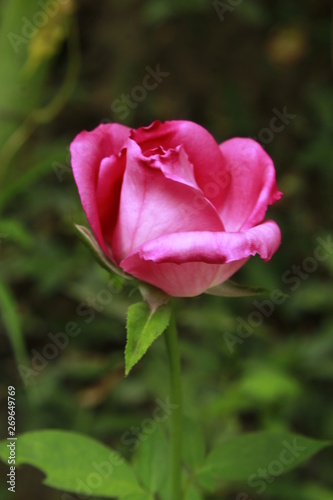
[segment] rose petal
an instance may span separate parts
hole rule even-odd
[[[236,233],[202,231],[182,232],[167,234],[143,243],[140,248],[136,250],[144,260],[150,260],[154,262],[170,262],[179,264],[186,262],[202,262],[218,264],[222,264],[245,258],[258,253],[260,257],[268,262],[279,246],[281,241],[281,234],[278,226],[274,221],[268,220],[253,228]],[[121,263],[121,267],[126,264],[126,259]]]
[[[153,159],[143,155],[140,148],[133,140],[129,139],[127,144],[126,165],[121,192],[118,220],[112,241],[112,246],[115,257],[118,262],[131,253],[144,242],[172,232],[185,231],[223,231],[223,225],[214,207],[204,196],[202,192],[186,179],[188,175],[183,178],[176,175],[174,168],[178,166],[179,171],[190,171],[191,167],[181,148],[174,151],[172,155],[154,155]]]
[[[275,221],[265,221],[263,224],[240,233],[206,232],[175,233],[163,236],[145,243],[120,263],[120,267],[128,273],[161,289],[172,296],[194,296],[202,293],[209,288],[225,281],[237,271],[248,259],[252,255],[258,254],[266,261],[270,259],[279,246],[281,239],[280,231]]]
[[[230,182],[223,205],[220,212],[225,227],[227,231],[237,231],[240,229],[247,229],[254,226],[263,220],[268,206],[281,198],[282,194],[277,188],[275,178],[275,171],[273,163],[271,159],[261,146],[255,141],[251,139],[241,138],[234,138],[224,142],[220,145],[220,149],[224,157],[231,176]]]
[[[117,156],[113,156],[103,159],[100,165],[98,178],[96,195],[98,211],[103,238],[109,242],[111,242],[118,215],[120,196],[122,183],[126,162],[126,154],[124,150]]]
[[[205,195],[214,205],[219,210],[223,203],[227,187],[229,183],[230,177],[225,167],[225,162],[219,148],[218,144],[210,133],[198,124],[188,121],[178,120],[162,122],[158,121],[153,122],[150,126],[140,128],[131,132],[131,136],[141,147],[143,152],[161,146],[165,149],[174,149],[179,145],[183,146],[191,164],[194,166],[195,177],[199,187],[201,188]]]
[[[208,289],[225,281],[231,276],[245,263],[247,259],[222,265],[214,264],[209,264],[202,262],[192,262],[180,264],[166,263],[157,263],[141,259],[139,253],[132,255],[123,261],[124,267],[131,269],[131,274],[159,288],[169,295],[176,297],[191,297],[199,295]]]
[[[130,133],[130,128],[117,124],[102,124],[92,131],[84,131],[78,134],[72,142],[70,146],[73,173],[78,189],[82,205],[87,217],[90,226],[99,244],[104,252],[108,254],[107,248],[102,233],[99,214],[98,198],[106,199],[107,195],[103,191],[103,183],[99,183],[99,188],[97,188],[100,166],[103,159],[119,153]],[[102,166],[102,177],[104,180],[105,175],[106,165]],[[118,183],[118,174],[116,174],[115,182]],[[112,165],[109,165],[107,169],[112,170]]]
[[[162,171],[166,178],[176,181],[182,184],[185,184],[199,190],[194,174],[194,169],[188,158],[183,146],[179,146],[174,149],[170,149],[165,151],[160,148],[156,150],[150,150],[152,154],[148,156],[145,154],[146,159],[145,164],[152,168],[155,168]]]

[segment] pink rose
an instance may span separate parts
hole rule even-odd
[[[281,235],[278,225],[272,220],[263,221],[267,208],[282,196],[276,186],[274,165],[271,159],[256,141],[244,138],[230,139],[219,145],[205,129],[194,123],[186,121],[155,122],[149,126],[134,130],[119,124],[103,124],[90,132],[84,131],[78,134],[71,145],[72,167],[83,207],[95,238],[107,257],[124,271],[161,289],[171,296],[195,296],[227,280],[256,252],[267,262],[280,245]]]

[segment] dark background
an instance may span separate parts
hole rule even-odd
[[[97,301],[93,321],[77,313],[79,306],[97,298],[109,279],[74,233],[74,223],[86,223],[69,164],[68,146],[77,132],[110,120],[134,127],[150,124],[154,119],[188,119],[202,124],[220,142],[233,136],[256,137],[274,160],[279,188],[285,195],[267,214],[282,227],[282,245],[269,264],[253,257],[235,277],[239,283],[282,290],[288,296],[282,304],[274,304],[268,296],[255,299],[226,299],[204,296],[178,301],[186,412],[204,428],[208,447],[225,437],[245,431],[271,429],[292,431],[320,439],[333,439],[333,319],[332,250],[321,250],[325,261],[313,258],[320,241],[331,242],[333,205],[332,190],[333,171],[332,6],[330,1],[268,1],[252,0],[217,2],[198,0],[124,0],[120,2],[52,1],[54,12],[41,18],[35,14],[43,11],[37,1],[3,0],[0,6],[0,137],[2,149],[0,155],[0,311],[1,435],[6,438],[6,409],[7,385],[15,385],[17,392],[17,432],[56,427],[84,432],[130,455],[120,442],[121,434],[153,412],[156,397],[169,392],[163,340],[159,339],[129,377],[124,379],[125,316],[128,305],[139,299],[126,288],[104,305]],[[300,469],[277,478],[260,497],[247,485],[226,485],[214,498],[236,499],[239,492],[247,491],[250,499],[332,500],[332,450],[325,450]],[[16,498],[61,498],[61,493],[40,485],[42,473],[23,465],[18,475]],[[81,330],[63,349],[51,347],[50,333],[63,332],[69,321],[75,321]],[[132,90],[142,84],[149,68],[158,66],[167,74],[154,90]],[[275,131],[273,118],[284,110],[289,115],[280,131]],[[134,105],[119,109],[121,94],[129,94]],[[239,337],[240,323],[247,324],[248,338]],[[266,317],[257,312],[266,299]],[[2,499],[8,496],[6,484],[1,485]],[[226,339],[238,339],[232,346]]]

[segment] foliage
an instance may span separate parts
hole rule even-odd
[[[275,162],[279,187],[285,195],[272,210],[282,229],[283,244],[269,264],[252,258],[235,278],[236,282],[283,292],[237,299],[206,295],[188,300],[179,300],[177,315],[181,334],[186,416],[193,422],[183,427],[204,429],[205,442],[185,438],[183,483],[188,485],[187,500],[243,497],[247,500],[257,494],[247,480],[218,481],[218,495],[202,492],[208,481],[188,482],[192,471],[215,449],[223,450],[223,443],[256,432],[304,435],[320,442],[332,439],[333,406],[331,397],[333,340],[332,291],[333,262],[330,247],[333,210],[331,191],[331,105],[333,101],[330,54],[330,2],[246,1],[225,12],[223,21],[211,2],[160,2],[128,0],[123,2],[81,2],[49,20],[53,33],[48,50],[38,52],[38,38],[29,39],[23,18],[33,23],[34,15],[42,9],[37,1],[5,0],[1,3],[0,60],[0,184],[0,244],[1,412],[2,438],[6,438],[6,386],[17,386],[17,432],[24,437],[46,428],[86,435],[121,453],[130,464],[141,488],[155,491],[163,481],[163,469],[148,478],[149,461],[160,460],[155,442],[161,434],[147,436],[147,418],[153,419],[155,409],[166,403],[169,392],[163,338],[157,338],[141,362],[124,378],[125,323],[128,306],[142,299],[126,282],[99,268],[75,233],[74,224],[86,225],[70,169],[68,144],[79,130],[92,128],[102,121],[117,121],[135,127],[159,119],[182,118],[200,122],[220,141],[235,135],[257,137]],[[332,489],[332,448],[325,448],[300,468],[276,477],[259,496],[263,499],[328,500]],[[170,75],[141,101],[133,101],[125,119],[111,109],[112,103],[142,84],[148,64],[153,69],[157,64]],[[16,498],[62,498],[58,490],[42,484],[37,469],[21,465]],[[286,105],[288,114],[297,115],[277,133],[271,127],[275,109],[281,113]],[[14,33],[24,38],[15,51],[7,34]],[[136,454],[147,454],[147,464],[137,467]],[[35,57],[29,71],[22,71],[32,53]],[[0,486],[1,498],[10,498],[5,484]],[[316,247],[325,258],[316,260]],[[281,452],[273,447],[272,461]]]

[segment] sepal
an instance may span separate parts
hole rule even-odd
[[[83,226],[79,225],[75,225],[76,230],[80,238],[83,242],[92,252],[95,258],[102,267],[108,271],[113,273],[123,278],[132,281],[133,277],[126,273],[118,266],[111,261],[105,254],[100,247],[97,241],[90,230]]]

